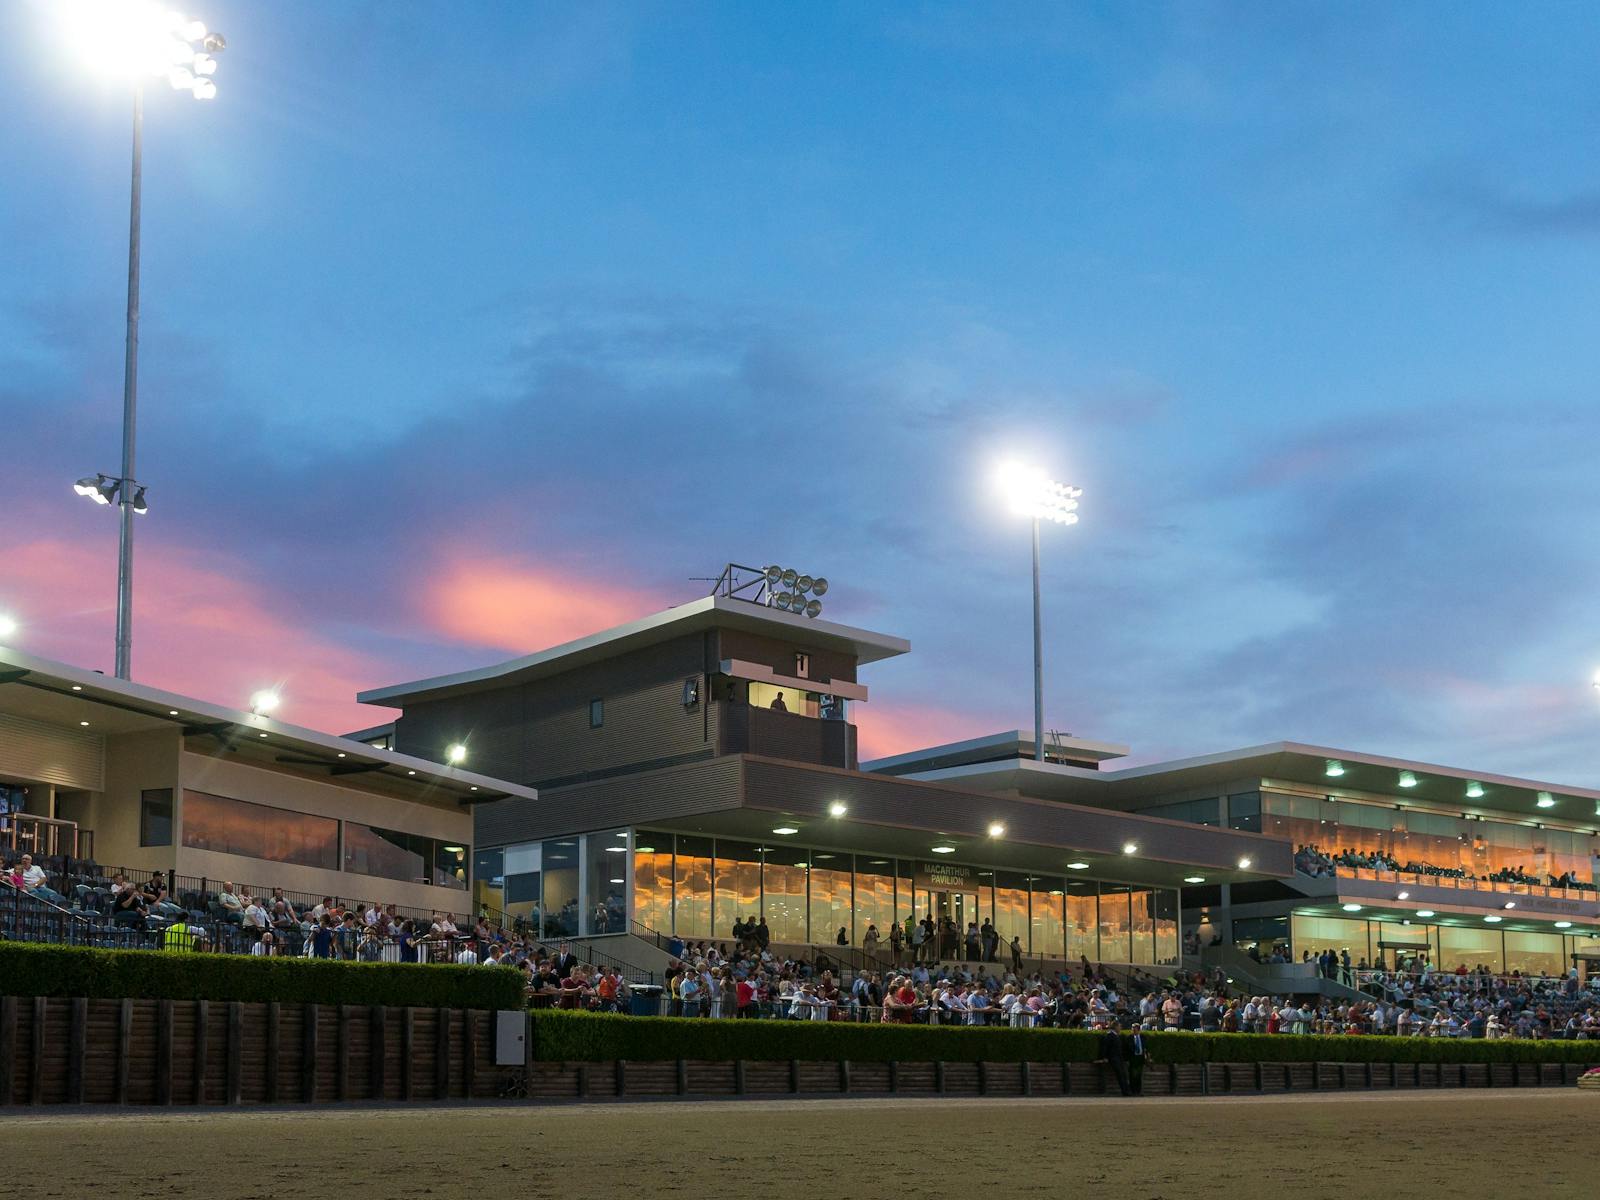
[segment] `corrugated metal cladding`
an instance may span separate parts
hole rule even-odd
[[[797,651],[809,656],[808,677],[816,680],[829,679],[857,682],[857,663],[854,656],[844,652],[809,647],[801,640],[804,630],[796,630],[796,640],[779,639],[739,630],[723,629],[718,631],[721,649],[719,659],[740,659],[769,666],[782,675],[797,675],[795,657]]]
[[[716,652],[709,635],[693,634],[544,679],[409,705],[396,725],[396,750],[442,761],[445,747],[458,740],[467,743],[471,770],[532,786],[617,767],[679,758],[714,745],[716,706],[708,704],[703,678],[709,655]],[[692,707],[683,704],[683,683],[689,677],[700,681],[700,697]],[[603,700],[604,720],[599,728],[590,727],[589,702]]]
[[[742,758],[729,757],[544,792],[537,801],[509,799],[478,806],[475,813],[475,844],[482,848],[511,844],[570,833],[623,827],[737,807],[740,802]]]
[[[1127,840],[1136,840],[1143,858],[1228,868],[1244,853],[1254,857],[1257,871],[1291,873],[1293,855],[1287,843],[1269,842],[1210,827],[1153,820],[1120,813],[965,792],[892,778],[841,774],[795,765],[747,759],[744,796],[746,805],[821,816],[835,799],[848,803],[853,818],[869,822],[947,831],[953,835],[979,835],[989,820],[1003,820],[1009,841],[1061,846],[1115,855]]]
[[[95,791],[104,791],[105,761],[105,739],[101,736],[65,730],[60,727],[0,713],[0,775],[17,780],[38,781],[62,787]]]
[[[772,711],[735,702],[723,715],[723,736],[718,750],[723,753],[745,753],[849,769],[854,769],[854,726],[842,721],[820,720],[794,713]]]

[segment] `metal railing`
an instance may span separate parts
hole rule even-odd
[[[15,853],[29,853],[35,858],[63,856],[76,859],[90,859],[93,854],[93,832],[80,829],[75,822],[19,812],[8,812],[0,816],[0,847]]]
[[[1495,880],[1490,878],[1439,874],[1399,870],[1353,867],[1335,863],[1330,866],[1333,878],[1440,888],[1497,895],[1526,896],[1600,903],[1600,892],[1592,887],[1562,887],[1517,881]]]

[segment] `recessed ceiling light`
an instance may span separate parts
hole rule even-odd
[[[1083,870],[1088,868],[1089,864],[1081,861],[1074,861],[1066,864],[1068,869],[1077,870]]]
[[[408,770],[408,776],[416,776],[416,771],[414,770]]]
[[[1252,864],[1252,859],[1248,857],[1241,857],[1238,862],[1239,869],[1244,870],[1248,870]]]
[[[1434,910],[1422,909],[1416,911],[1416,916],[1420,918],[1430,918],[1436,915],[1435,914]]]
[[[819,853],[814,855],[814,859],[820,861],[833,859],[835,856],[831,854]]]
[[[950,854],[956,852],[956,847],[945,844],[936,845],[931,848],[932,852],[938,854]]]
[[[1350,912],[1356,912],[1361,910],[1362,905],[1355,903],[1347,903],[1342,905],[1343,911]]]
[[[613,884],[625,884],[625,878],[619,877],[611,878],[609,882]]]
[[[1336,760],[1327,760],[1325,767],[1325,774],[1329,777],[1338,777],[1345,774],[1345,769],[1342,763]]]
[[[830,816],[837,818],[845,815],[847,811],[847,805],[840,801],[831,802],[828,809]]]
[[[1397,895],[1397,899],[1401,901],[1407,900],[1409,897],[1409,891],[1400,891]]]
[[[789,836],[797,833],[799,829],[789,826],[781,826],[772,828],[772,833],[782,836]]]
[[[626,846],[608,846],[604,848],[605,852],[612,853],[622,853],[626,851]]]
[[[90,722],[86,720],[80,720],[79,725],[85,727],[89,726]]]
[[[1536,807],[1543,809],[1547,809],[1555,806],[1556,801],[1552,794],[1546,791],[1541,791],[1537,794]]]
[[[1138,847],[1136,843],[1131,841],[1123,844],[1122,853],[1126,855],[1132,855],[1137,853]]]
[[[1554,924],[1556,928],[1563,929],[1569,928],[1573,925],[1571,921],[1561,920],[1563,921],[1556,921]]]
[[[1477,799],[1483,797],[1484,793],[1483,785],[1477,781],[1470,781],[1467,785],[1465,793],[1468,798]]]
[[[267,738],[268,734],[265,732],[261,732],[258,736],[263,739]]]
[[[1416,786],[1418,781],[1415,775],[1412,771],[1407,770],[1399,772],[1398,786],[1405,788],[1412,788]]]
[[[1484,917],[1485,922],[1490,923],[1499,923],[1503,920],[1498,914],[1489,914]]]
[[[478,785],[471,785],[469,790],[473,792],[479,790]]]
[[[988,826],[988,835],[993,838],[998,838],[1003,836],[1005,832],[1005,824],[998,822],[991,822]]]
[[[1205,882],[1205,877],[1196,875],[1184,877],[1183,882],[1191,884],[1199,884]]]
[[[80,692],[83,690],[81,685],[72,685],[71,690],[75,692]]]
[[[877,860],[870,860],[869,865],[874,865],[879,866],[884,865],[888,865],[888,860],[881,859]]]
[[[636,847],[636,853],[651,854],[655,853],[655,848],[652,846],[642,845]],[[758,850],[764,851],[766,847],[759,847]]]
[[[1508,910],[1516,907],[1516,901],[1507,901],[1503,907]]]
[[[179,710],[168,710],[168,716],[179,716]]]

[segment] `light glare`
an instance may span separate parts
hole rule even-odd
[[[251,695],[251,711],[257,715],[265,715],[276,709],[281,702],[281,697],[274,689],[261,689]]]

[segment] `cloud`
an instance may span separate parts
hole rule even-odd
[[[1461,230],[1510,237],[1541,238],[1591,237],[1600,234],[1600,188],[1586,187],[1540,193],[1526,186],[1511,186],[1489,177],[1483,169],[1472,167],[1441,167],[1425,175],[1413,190],[1407,206],[1417,218],[1436,222],[1442,220]]]
[[[858,731],[858,757],[864,762],[931,746],[969,739],[1012,727],[985,721],[970,711],[959,711],[939,706],[893,700],[879,692],[871,702],[854,706],[850,716]]]
[[[520,655],[568,641],[644,616],[660,607],[659,602],[644,591],[587,577],[577,572],[535,567],[490,553],[457,552],[454,560],[430,572],[419,604],[433,630],[464,644],[492,647]]]
[[[135,574],[133,674],[135,681],[231,707],[245,707],[254,690],[273,685],[285,696],[278,717],[291,723],[339,733],[381,722],[387,711],[355,703],[355,692],[387,677],[387,666],[320,632],[312,619],[291,609],[290,596],[254,582],[249,564],[215,553],[202,556],[153,547],[140,553]],[[4,602],[12,605],[25,625],[16,644],[31,654],[110,671],[114,656],[114,544],[105,538],[68,542],[46,537],[4,546]],[[106,603],[73,604],[92,590]]]

